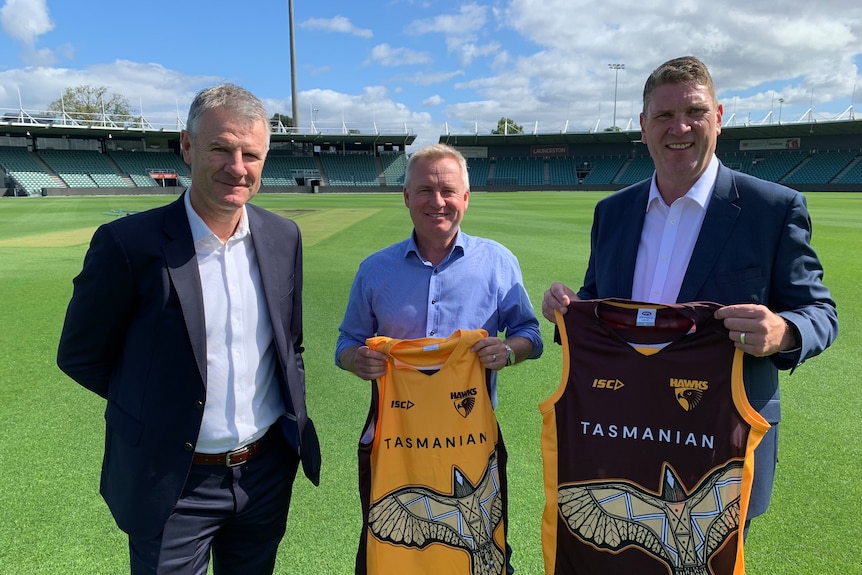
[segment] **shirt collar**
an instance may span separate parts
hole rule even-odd
[[[452,250],[441,263],[442,264],[451,258],[453,254],[457,253],[462,256],[471,238],[459,229]],[[415,239],[415,229],[411,234],[406,243],[404,254],[404,258],[409,257],[411,253],[416,255],[420,260],[425,261],[419,252]]]
[[[693,201],[699,205],[701,209],[705,209],[711,197],[717,177],[719,162],[714,154],[705,171],[683,197]],[[654,172],[651,180],[650,189],[646,211],[649,211],[654,202],[663,202],[656,183],[656,176]]]
[[[221,243],[217,236],[213,233],[199,215],[195,211],[192,206],[190,200],[191,186],[184,195],[184,205],[191,229],[193,241],[196,245],[205,240],[213,240],[219,244]],[[250,234],[246,207],[244,204],[241,209],[241,217],[236,229],[230,239],[241,239]]]

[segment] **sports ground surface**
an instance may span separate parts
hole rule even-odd
[[[126,544],[97,492],[104,426],[104,401],[75,385],[55,367],[56,345],[72,284],[95,226],[127,213],[163,204],[173,198],[158,196],[0,199],[0,574],[116,574],[128,572]],[[778,475],[770,513],[755,521],[746,548],[748,573],[756,575],[862,574],[862,388],[859,384],[862,367],[862,194],[808,194],[814,227],[813,243],[826,267],[825,282],[839,305],[840,333],[837,343],[822,356],[805,363],[792,375],[782,374],[782,418]],[[303,232],[305,257],[304,315],[309,407],[321,437],[324,463],[321,486],[315,489],[304,479],[297,480],[287,534],[280,550],[277,573],[351,574],[360,525],[355,450],[369,404],[369,385],[333,366],[333,350],[350,283],[361,259],[373,251],[405,237],[412,227],[400,194],[312,195],[259,195],[254,202],[296,220]],[[528,292],[538,310],[544,290],[556,279],[579,287],[587,259],[593,206],[602,193],[473,193],[463,227],[466,232],[493,238],[507,245],[520,260]],[[530,575],[543,573],[539,533],[543,497],[537,404],[557,388],[561,370],[561,349],[552,342],[552,324],[541,320],[547,350],[542,358],[502,372],[498,416],[509,453],[510,536],[517,573]]]

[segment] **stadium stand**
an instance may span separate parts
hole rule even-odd
[[[548,157],[549,177],[549,183],[552,185],[564,185],[562,186],[576,185],[579,183],[578,170],[579,159],[572,157]]]
[[[42,164],[36,155],[23,148],[0,148],[0,165],[4,168],[11,179],[29,195],[41,195],[43,188],[60,186],[62,184],[48,173],[48,167]]]
[[[404,181],[404,175],[406,168],[406,162],[407,158],[405,154],[400,153],[398,154],[388,154],[380,156],[380,160],[383,167],[383,172],[386,186],[402,186]],[[468,169],[469,172],[469,164]]]
[[[4,196],[149,193],[176,192],[175,188],[190,185],[190,173],[180,154],[180,128],[172,125],[155,129],[45,124],[34,131],[34,125],[16,120],[20,114],[4,122],[0,137],[0,184]],[[439,141],[460,148],[467,157],[471,188],[485,191],[558,190],[611,191],[650,177],[654,169],[638,130],[617,131],[572,131],[504,135],[488,133],[441,134]],[[862,191],[862,120],[829,120],[772,124],[768,123],[723,126],[716,153],[728,167],[789,186],[804,192],[835,191]],[[408,155],[405,151],[416,139],[405,127],[403,132],[391,133],[351,131],[332,132],[272,131],[271,147],[261,178],[269,192],[364,192],[372,188],[392,192],[401,190]]]
[[[804,183],[829,183],[841,172],[845,169],[856,156],[856,152],[834,152],[826,151],[810,155],[780,182],[789,185]]]
[[[589,159],[591,166],[588,174],[584,179],[584,184],[598,184],[607,185],[612,184],[620,171],[627,160],[625,157],[597,157]]]
[[[762,179],[775,182],[779,182],[804,159],[804,155],[798,151],[782,151],[767,155],[763,154],[753,160],[750,173],[755,176]]]
[[[493,177],[494,183],[505,185],[509,185],[540,186],[545,184],[544,166],[544,162],[542,158],[523,157],[497,157],[495,163],[495,172]]]
[[[71,187],[131,187],[131,182],[123,178],[106,155],[96,151],[76,151],[47,149],[39,152],[41,159],[53,170]]]
[[[472,186],[486,186],[488,181],[490,166],[490,159],[486,157],[468,157],[467,160],[469,179]]]
[[[137,187],[156,187],[160,184],[150,175],[175,174],[181,178],[188,175],[188,167],[179,155],[172,152],[120,151],[111,151],[108,155],[119,168],[121,172],[127,175]]]
[[[723,164],[731,169],[745,173],[751,173],[751,170],[754,158],[753,153],[743,152],[738,152],[732,153],[719,154],[719,157]]]
[[[651,177],[655,168],[653,160],[650,156],[638,156],[626,163],[620,174],[615,181],[615,183],[626,185],[635,183]]]
[[[835,178],[835,182],[842,184],[862,184],[862,152],[845,168],[846,169]]]
[[[380,184],[375,157],[369,154],[353,154],[349,155],[321,154],[320,159],[329,185],[338,186],[379,186]]]
[[[304,182],[305,178],[321,179],[320,171],[315,162],[313,157],[305,156],[288,156],[270,152],[267,157],[262,173],[261,180],[263,186],[299,186],[298,178]]]

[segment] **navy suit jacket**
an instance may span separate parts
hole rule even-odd
[[[74,279],[74,292],[68,308],[58,351],[58,366],[81,385],[107,399],[105,448],[100,489],[119,527],[134,537],[151,537],[160,532],[179,498],[189,472],[206,402],[206,340],[201,285],[190,227],[182,197],[168,205],[120,219],[100,227],[94,234],[80,274]],[[279,422],[287,438],[299,453],[305,474],[315,484],[319,483],[320,448],[314,427],[306,412],[304,367],[302,357],[302,264],[300,235],[296,223],[249,204],[246,209],[272,325],[278,366],[277,373],[287,414]]]
[[[822,282],[823,268],[810,244],[811,223],[804,196],[800,192],[719,166],[715,187],[678,296],[678,302],[710,301],[725,305],[744,303],[762,303],[792,323],[799,335],[797,349],[762,359],[745,354],[743,371],[749,401],[773,427],[758,447],[755,459],[755,479],[748,516],[752,518],[764,512],[768,506],[777,458],[777,425],[780,419],[778,369],[791,369],[823,351],[837,337],[838,325],[835,304]],[[649,179],[604,198],[596,205],[591,236],[591,253],[584,283],[578,294],[581,299],[618,297],[631,299],[636,258],[650,189]]]

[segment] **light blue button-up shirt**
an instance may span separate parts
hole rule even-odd
[[[348,347],[365,345],[366,338],[378,335],[401,339],[413,339],[427,337],[447,337],[459,329],[485,329],[490,335],[519,336],[530,340],[534,346],[530,359],[538,358],[543,350],[539,324],[524,286],[518,261],[512,252],[494,240],[470,236],[459,230],[454,247],[448,256],[436,266],[421,257],[412,234],[408,239],[383,249],[366,258],[360,265],[352,285],[335,352],[335,363],[341,368],[340,356]],[[492,372],[491,390],[492,402],[496,405],[496,372]]]

